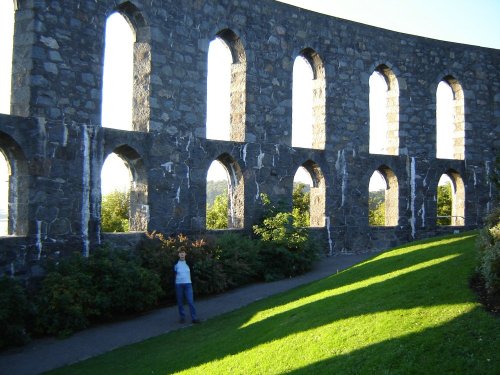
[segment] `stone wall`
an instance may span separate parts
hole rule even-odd
[[[140,231],[156,230],[168,233],[204,233],[207,170],[213,160],[220,160],[232,174],[237,226],[248,232],[263,208],[259,193],[267,193],[271,199],[291,203],[293,179],[298,166],[304,165],[315,179],[324,205],[325,226],[314,227],[314,235],[323,240],[326,253],[378,250],[419,238],[477,228],[494,204],[495,187],[490,181],[498,144],[498,131],[500,124],[500,51],[433,40],[397,33],[299,9],[271,0],[137,0],[131,1],[109,0],[17,0],[11,115],[0,115],[0,147],[10,163],[9,236],[0,238],[0,271],[15,274],[26,273],[44,257],[77,250],[87,253],[102,240],[100,229],[100,174],[104,160],[113,151],[127,161],[134,175],[133,205],[139,219],[132,227]],[[136,31],[135,62],[134,131],[121,131],[100,126],[105,20],[116,9],[128,19]],[[232,142],[205,139],[208,45],[218,35],[224,38],[234,55],[233,75],[245,85],[234,91]],[[369,76],[376,70],[390,71],[399,88],[399,148],[390,155],[369,154]],[[317,84],[319,123],[313,149],[291,148],[292,70],[295,57],[301,54],[310,61],[323,84]],[[447,76],[457,80],[463,92],[465,151],[463,160],[436,159],[436,87]],[[377,227],[368,226],[368,184],[373,171],[389,170],[397,178],[399,218],[396,225]],[[458,175],[464,183],[464,226],[436,227],[436,189],[443,172]],[[137,237],[126,235],[125,243]]]

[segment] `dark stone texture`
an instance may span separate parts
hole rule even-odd
[[[221,156],[240,165],[244,188],[244,231],[249,232],[263,210],[258,194],[267,193],[273,201],[280,199],[291,205],[292,181],[297,168],[310,159],[322,170],[325,188],[325,213],[330,227],[310,229],[328,252],[358,252],[383,249],[418,238],[478,228],[487,212],[494,206],[497,192],[490,179],[496,155],[500,122],[500,51],[421,38],[358,24],[267,0],[172,0],[124,1],[117,0],[39,1],[18,1],[14,46],[12,116],[0,115],[0,146],[15,172],[17,208],[14,235],[0,238],[0,273],[28,273],[40,259],[77,250],[86,253],[104,240],[100,230],[100,174],[103,162],[112,151],[126,158],[148,190],[142,208],[148,212],[147,229],[171,233],[205,233],[206,174],[211,162]],[[100,121],[105,18],[117,8],[127,15],[136,29],[137,42],[148,46],[140,56],[150,57],[150,71],[144,81],[149,103],[136,132],[102,128]],[[245,135],[243,143],[204,139],[206,116],[206,67],[208,44],[223,29],[230,29],[240,38],[246,55],[246,80]],[[324,150],[291,148],[291,111],[292,71],[294,58],[307,46],[320,54],[326,76],[326,144]],[[399,156],[369,154],[368,78],[378,65],[385,64],[395,73],[399,84]],[[438,82],[448,74],[458,79],[464,91],[465,123],[465,160],[441,160],[435,158],[435,95]],[[377,229],[368,225],[368,185],[371,174],[381,166],[389,167],[397,177],[399,188],[399,225]],[[437,227],[435,195],[440,175],[451,169],[459,173],[465,186],[465,225],[460,227]],[[106,235],[106,241],[134,244],[138,237],[127,233],[122,241],[115,238],[121,235]]]

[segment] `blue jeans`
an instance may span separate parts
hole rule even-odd
[[[179,314],[182,319],[186,318],[185,317],[184,306],[183,307],[184,301],[184,297],[186,298],[189,308],[192,321],[197,319],[195,305],[194,307],[193,289],[191,283],[185,283],[183,284],[175,284],[177,301]]]

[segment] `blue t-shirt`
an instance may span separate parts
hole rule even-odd
[[[180,260],[175,264],[174,269],[176,276],[175,283],[178,284],[187,284],[191,283],[190,270],[190,269],[186,262]]]

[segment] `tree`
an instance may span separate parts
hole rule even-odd
[[[123,192],[115,190],[110,194],[103,196],[101,210],[101,228],[103,232],[129,232],[129,220],[130,198],[130,192]]]
[[[373,191],[369,192],[369,225],[374,226],[385,226],[385,190],[381,189],[382,190]]]
[[[294,226],[299,227],[310,227],[310,192],[306,191],[307,185],[303,183],[298,183],[294,185],[292,196],[292,206],[293,204],[292,214],[294,222]]]
[[[224,190],[224,192],[216,196],[213,204],[211,205],[207,204],[206,221],[206,225],[207,229],[228,229],[228,197],[227,190]]]
[[[451,221],[452,209],[452,191],[451,184],[448,182],[443,185],[439,185],[437,191],[437,225],[451,225],[452,219]]]

